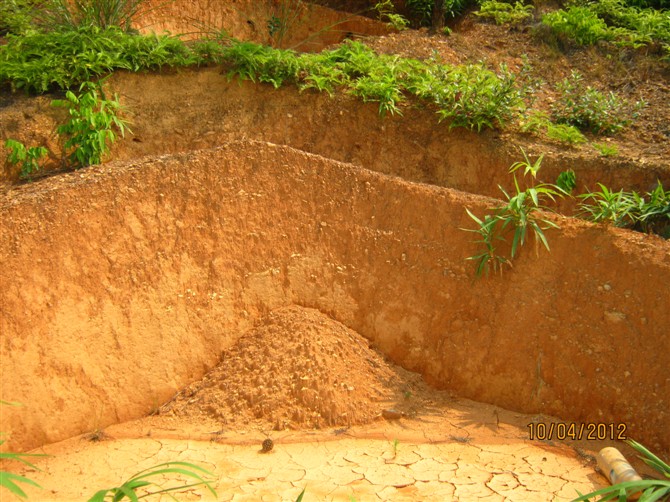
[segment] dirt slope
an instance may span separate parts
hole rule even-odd
[[[528,247],[505,275],[475,282],[467,257],[475,251],[464,205],[481,215],[491,201],[452,190],[415,184],[284,147],[256,142],[236,142],[214,150],[106,165],[16,188],[4,194],[0,206],[1,307],[2,399],[25,402],[26,407],[3,410],[2,429],[10,434],[16,447],[33,447],[145,414],[217,365],[221,351],[231,346],[263,315],[274,308],[295,304],[315,308],[366,337],[396,363],[422,374],[430,383],[459,395],[530,413],[542,412],[573,420],[625,423],[629,434],[656,449],[668,448],[667,407],[670,385],[667,369],[668,284],[670,280],[670,243],[652,237],[561,219],[561,230],[549,232],[551,254]]]

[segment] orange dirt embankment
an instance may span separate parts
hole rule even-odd
[[[644,191],[654,187],[658,179],[670,187],[670,167],[621,158],[609,159],[552,145],[531,145],[530,138],[505,135],[495,131],[472,132],[461,128],[450,130],[448,123],[438,123],[434,110],[409,108],[403,110],[403,116],[386,116],[380,119],[377,103],[365,104],[351,96],[319,94],[307,91],[301,93],[291,86],[275,90],[271,85],[229,81],[219,68],[163,74],[132,74],[117,72],[108,80],[111,89],[119,93],[122,104],[126,106],[133,133],[113,146],[111,157],[118,160],[129,160],[146,155],[159,155],[213,147],[232,140],[251,139],[287,145],[312,153],[407,179],[500,198],[499,185],[513,190],[513,178],[508,172],[511,163],[524,159],[517,145],[522,145],[534,160],[541,152],[546,154],[540,174],[541,179],[554,183],[560,171],[571,168],[576,172],[579,192],[597,188],[596,183],[600,182],[611,188]],[[48,106],[51,97],[26,98],[15,94],[0,110],[0,120],[7,125],[0,133],[0,156],[4,155],[4,137],[19,139],[29,145],[46,145],[58,151],[57,138],[52,134],[58,122],[64,120],[63,110]]]
[[[145,159],[125,164],[116,162],[9,190],[0,198],[0,282],[2,374],[0,397],[24,403],[24,408],[3,408],[0,429],[12,436],[10,447],[25,449],[144,415],[189,383],[199,379],[260,315],[274,308],[294,304],[316,308],[367,337],[397,363],[422,373],[428,381],[461,396],[520,411],[556,415],[567,420],[625,423],[629,435],[658,450],[670,448],[669,416],[670,376],[667,371],[670,267],[670,243],[657,238],[561,219],[562,230],[548,232],[552,253],[527,246],[505,275],[474,281],[472,264],[463,259],[476,251],[464,206],[481,215],[491,201],[447,189],[414,184],[288,148],[257,142],[235,142],[218,149]]]
[[[346,37],[386,35],[394,30],[388,24],[358,15],[296,0],[280,3],[252,1],[236,2],[224,2],[209,0],[194,2],[187,0],[147,0],[143,5],[142,12],[134,24],[144,33],[157,32],[168,32],[188,40],[224,34],[238,39],[302,51],[317,52],[330,45],[339,43]],[[275,33],[270,35],[270,25],[275,22]],[[359,14],[373,12],[369,5],[365,11],[361,10]]]

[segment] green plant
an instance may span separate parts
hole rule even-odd
[[[138,36],[128,34],[116,27],[104,29],[88,26],[70,30],[62,29],[45,33],[37,32],[21,37],[8,35],[6,45],[0,45],[0,83],[10,82],[12,88],[41,93],[56,89],[66,90],[118,69],[137,71],[148,69],[159,69],[163,66],[183,66],[201,62],[182,41],[175,38],[154,35]]]
[[[7,139],[5,145],[9,151],[7,158],[7,162],[14,165],[20,165],[20,177],[28,177],[41,169],[39,160],[48,154],[48,149],[42,146],[26,148],[24,144],[18,141],[11,139]]]
[[[406,6],[410,12],[414,20],[421,26],[430,26],[434,3],[434,0],[406,0]]]
[[[550,121],[546,126],[546,134],[548,138],[553,140],[571,145],[581,144],[587,141],[586,137],[581,133],[579,129],[574,126],[566,124],[556,124]]]
[[[480,10],[474,14],[485,19],[493,19],[498,25],[507,24],[515,25],[523,22],[532,17],[532,13],[534,9],[534,5],[525,5],[521,2],[517,1],[513,4],[496,0],[485,0],[481,3]]]
[[[557,178],[556,185],[564,192],[570,195],[576,187],[576,175],[573,169],[569,169],[561,172]]]
[[[14,495],[21,498],[27,498],[27,495],[18,483],[32,486],[41,489],[42,487],[32,480],[28,478],[6,471],[0,469],[0,487],[8,490]],[[18,453],[0,451],[0,461],[4,460],[17,461],[22,463],[35,470],[39,470],[36,466],[26,459],[32,457],[42,457],[46,455],[40,454]],[[0,400],[0,406],[19,406],[22,404],[15,402],[11,402]],[[0,446],[5,443],[5,440],[0,440]]]
[[[593,147],[604,157],[613,157],[618,155],[618,149],[616,145],[612,145],[604,143],[592,143]]]
[[[437,66],[429,68],[427,77],[417,82],[415,86],[420,96],[430,98],[438,107],[439,120],[450,120],[450,127],[465,127],[479,131],[484,127],[494,128],[510,120],[523,106],[522,93],[517,89],[515,76],[502,64],[499,74],[494,73],[481,65],[466,65],[455,67]]]
[[[409,21],[403,16],[395,12],[395,7],[391,0],[383,0],[374,5],[373,9],[377,14],[380,21],[386,21],[395,29],[399,31],[405,30],[409,25]]]
[[[624,227],[645,232],[654,232],[665,238],[670,238],[670,191],[666,191],[659,180],[655,189],[642,195],[634,191],[628,192],[623,190],[615,191],[599,183],[600,190],[580,195],[580,216],[594,222],[607,222],[619,227]]]
[[[582,216],[587,215],[589,220],[596,222],[609,222],[617,226],[625,226],[633,223],[631,213],[632,207],[623,190],[615,192],[599,182],[600,191],[592,192],[580,195],[580,199],[583,201],[580,205]]]
[[[168,462],[153,466],[137,473],[120,486],[101,490],[95,493],[87,502],[117,502],[127,498],[132,502],[136,502],[140,499],[158,495],[167,494],[174,500],[178,500],[169,493],[199,486],[204,486],[213,496],[217,496],[216,492],[211,485],[211,481],[206,480],[203,476],[212,478],[214,475],[209,471],[192,463],[184,462]],[[180,475],[195,480],[195,483],[178,485],[178,486],[165,487],[149,479],[156,478],[161,478],[166,475]],[[137,494],[141,490],[145,490],[153,486],[159,490]]]
[[[267,22],[268,33],[275,47],[282,47],[285,39],[292,28],[296,25],[299,20],[303,10],[303,4],[302,0],[279,0],[276,4],[276,6]]]
[[[57,133],[64,138],[64,154],[72,167],[79,168],[100,163],[109,150],[109,145],[115,141],[117,136],[115,130],[124,136],[127,129],[127,122],[117,115],[121,109],[117,96],[109,100],[105,96],[100,85],[90,82],[84,82],[79,88],[79,95],[67,90],[65,100],[52,100],[52,106],[67,108],[70,117],[69,121],[57,127]]]
[[[398,452],[399,446],[399,440],[396,438],[395,438],[392,443],[393,454],[393,458],[396,458]]]
[[[64,27],[70,29],[93,26],[103,29],[111,27],[118,27],[127,32],[132,31],[132,24],[145,0],[47,0],[41,7],[36,19],[49,30],[55,27]]]
[[[613,134],[619,131],[637,117],[640,109],[645,105],[641,100],[633,104],[626,101],[611,92],[606,94],[589,86],[584,86],[582,75],[573,70],[571,76],[558,83],[556,87],[560,95],[558,100],[552,107],[552,116],[556,122],[575,126],[583,131],[587,130],[597,134]]]
[[[536,243],[540,243],[549,251],[549,246],[544,231],[551,228],[559,228],[556,223],[538,214],[539,210],[549,210],[544,204],[547,199],[554,201],[556,197],[562,197],[566,193],[559,187],[553,184],[539,183],[522,190],[514,174],[515,193],[510,196],[503,188],[499,187],[506,199],[506,203],[496,209],[494,213],[485,215],[482,220],[466,208],[467,215],[477,224],[478,228],[465,230],[479,234],[479,239],[475,241],[484,247],[481,253],[466,258],[476,262],[476,276],[489,275],[491,268],[495,272],[502,271],[504,265],[511,265],[511,261],[517,256],[520,247],[524,245],[530,231],[534,236]],[[523,149],[524,161],[514,163],[509,170],[511,174],[520,169],[524,169],[524,175],[530,174],[534,183],[542,161],[542,156],[532,164]],[[509,258],[497,250],[497,242],[506,242],[507,231],[513,231],[511,247]]]
[[[626,501],[631,494],[641,493],[636,499],[642,502],[648,502],[661,501],[670,499],[670,465],[654,454],[641,444],[633,440],[627,440],[626,442],[639,453],[638,457],[646,464],[663,476],[666,479],[649,479],[617,483],[611,486],[583,495],[578,492],[579,496],[572,502],[579,502],[588,501],[597,497],[599,502],[604,502],[613,500],[620,501]]]
[[[432,21],[435,9],[435,0],[406,0],[405,4],[417,26],[430,26]],[[468,3],[468,0],[444,0],[442,7],[444,14],[449,17],[454,18],[461,14]]]
[[[4,35],[8,33],[20,35],[26,34],[34,29],[33,22],[38,2],[37,0],[3,0],[0,4],[0,36]]]
[[[573,40],[579,45],[591,45],[603,40],[612,40],[614,37],[613,33],[609,30],[607,24],[601,19],[588,7],[576,6],[572,6],[565,10],[561,9],[545,14],[542,19],[542,23],[552,29],[558,36],[569,40]]]

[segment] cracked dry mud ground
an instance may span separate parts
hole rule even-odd
[[[116,485],[140,470],[168,461],[190,461],[215,472],[218,500],[294,500],[304,488],[307,500],[445,500],[567,500],[603,485],[604,480],[594,469],[593,456],[580,446],[546,442],[533,442],[528,439],[527,424],[549,421],[548,417],[517,414],[492,406],[454,398],[446,392],[429,388],[419,376],[387,362],[363,337],[319,311],[292,305],[270,312],[222,355],[220,364],[199,381],[182,390],[155,415],[48,446],[39,451],[53,456],[35,461],[42,472],[24,469],[24,473],[46,489],[35,493],[36,500],[83,500],[102,487]],[[192,490],[177,493],[178,500],[199,500],[202,493]],[[259,452],[262,441],[269,436],[276,447],[268,454]],[[401,415],[385,421],[382,411],[394,409]]]
[[[380,420],[366,426],[308,431],[270,432],[276,446],[270,454],[258,453],[265,434],[258,430],[232,432],[212,429],[217,422],[192,423],[179,417],[153,417],[108,428],[101,440],[92,442],[90,437],[73,438],[39,450],[53,456],[37,461],[41,472],[25,472],[44,487],[43,491],[30,493],[40,500],[84,500],[102,486],[115,486],[139,470],[167,461],[194,462],[215,472],[218,500],[291,501],[305,488],[305,500],[376,500],[468,500],[513,501],[572,500],[579,491],[583,493],[604,486],[604,479],[595,471],[592,459],[585,450],[565,444],[529,441],[522,423],[547,419],[517,414],[475,402],[445,398],[419,416],[394,421]],[[187,491],[176,494],[179,500],[201,500],[201,493]]]

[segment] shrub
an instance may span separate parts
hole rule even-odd
[[[127,34],[116,27],[104,29],[93,27],[82,27],[72,30],[61,29],[46,33],[33,33],[23,37],[7,36],[8,43],[0,48],[0,83],[10,83],[12,88],[41,93],[56,89],[65,90],[117,69],[136,71],[148,69],[158,69],[164,66],[181,66],[196,63],[200,61],[180,40],[164,36],[136,36]]]
[[[110,100],[106,99],[101,87],[97,84],[86,82],[80,85],[79,96],[71,91],[67,91],[65,100],[52,100],[52,106],[67,108],[70,116],[70,120],[57,128],[58,134],[64,138],[64,154],[71,167],[78,168],[100,163],[109,150],[109,145],[116,140],[116,130],[123,136],[128,124],[117,115],[121,108],[117,96]]]
[[[532,17],[532,13],[535,8],[531,5],[525,5],[521,2],[517,1],[513,4],[496,0],[484,0],[481,4],[480,10],[474,14],[485,19],[493,19],[498,25],[507,24],[513,25],[521,23]]]
[[[606,94],[589,86],[584,86],[582,76],[577,72],[573,71],[570,77],[563,80],[556,86],[560,94],[558,101],[552,106],[552,116],[556,122],[575,126],[584,131],[588,131],[598,134],[613,134],[619,131],[637,117],[640,109],[644,106],[643,102],[630,103],[611,92]]]
[[[25,34],[33,30],[33,20],[36,9],[35,3],[39,3],[35,0],[2,0],[0,3],[0,36],[7,34],[7,33],[21,35]]]
[[[567,39],[573,40],[579,45],[591,45],[603,40],[609,40],[613,39],[613,35],[608,28],[607,24],[601,19],[589,7],[573,6],[565,10],[559,9],[559,10],[545,14],[542,19],[542,23],[548,26],[558,35]]]

